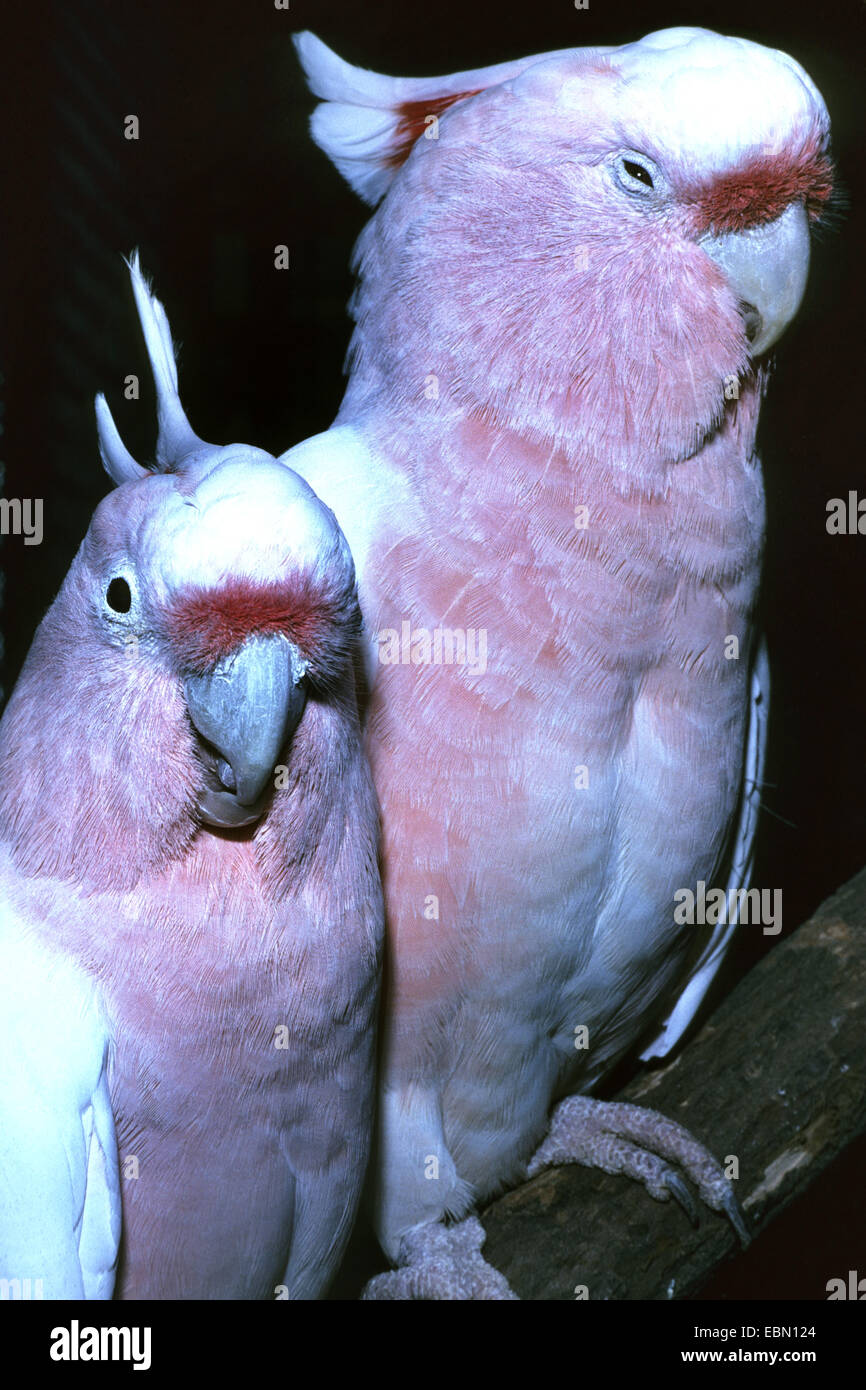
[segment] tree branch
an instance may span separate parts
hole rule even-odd
[[[684,1125],[722,1160],[733,1154],[740,1160],[737,1191],[750,1231],[755,1235],[796,1198],[866,1125],[866,869],[822,905],[814,916],[764,957],[723,1002],[692,1041],[669,1064],[635,1078],[618,1098],[652,1106]],[[706,1210],[696,1231],[674,1203],[655,1203],[636,1182],[572,1165],[550,1170],[493,1202],[481,1216],[488,1235],[483,1253],[524,1300],[574,1300],[577,1286],[586,1286],[590,1300],[683,1298],[696,1291],[738,1244],[725,1218]]]

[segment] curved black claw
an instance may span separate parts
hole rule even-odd
[[[750,1245],[751,1237],[738,1203],[732,1191],[728,1191],[723,1200],[723,1208],[739,1238],[742,1248],[745,1249]]]
[[[663,1181],[665,1186],[683,1209],[694,1227],[699,1226],[699,1211],[697,1203],[686,1184],[674,1170],[669,1170],[664,1174]]]

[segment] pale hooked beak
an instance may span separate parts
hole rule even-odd
[[[751,357],[756,357],[767,351],[781,336],[800,306],[807,282],[810,247],[808,216],[802,204],[797,202],[789,205],[785,212],[773,222],[744,231],[700,238],[699,245],[723,271],[733,291],[737,295],[745,322]]]
[[[198,733],[216,750],[209,769],[211,784],[199,795],[198,808],[204,822],[218,827],[235,828],[253,823],[261,815],[281,749],[297,727],[305,706],[306,692],[303,682],[306,665],[297,648],[283,634],[254,634],[205,676],[186,676],[184,684],[189,715]]]

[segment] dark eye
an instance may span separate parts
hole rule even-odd
[[[664,175],[652,159],[641,151],[629,150],[622,150],[612,158],[612,171],[618,185],[630,197],[641,199],[651,199],[653,206],[666,185]]]
[[[632,178],[644,184],[650,188],[654,187],[652,178],[648,170],[642,165],[630,160],[623,160],[623,166],[628,175]]]
[[[128,582],[124,579],[119,577],[111,580],[106,593],[106,602],[113,611],[120,613],[127,613],[131,610],[132,596]]]

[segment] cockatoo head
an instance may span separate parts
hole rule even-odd
[[[439,391],[457,410],[547,438],[572,433],[578,415],[605,419],[614,449],[639,441],[641,450],[672,462],[692,452],[723,417],[726,381],[739,378],[775,343],[801,303],[808,268],[810,227],[830,197],[829,122],[824,102],[803,69],[786,54],[697,28],[663,30],[618,48],[573,49],[438,79],[393,79],[347,67],[309,33],[296,40],[312,89],[326,101],[313,113],[312,134],[364,199],[383,203],[359,242],[357,257],[362,279],[356,299],[355,363],[370,392],[386,381],[398,402],[421,398],[429,372],[437,374]]]
[[[129,268],[157,388],[159,432],[154,469],[143,468],[124,448],[103,396],[96,404],[100,453],[116,488],[101,501],[58,597],[42,623],[4,720],[6,782],[0,816],[14,832],[38,802],[39,814],[19,839],[24,860],[63,872],[75,860],[80,874],[93,867],[104,882],[132,881],[144,866],[178,853],[203,825],[231,830],[257,823],[276,796],[274,767],[290,761],[291,744],[310,702],[334,699],[349,677],[360,623],[352,556],[333,515],[296,473],[263,451],[245,445],[211,446],[193,434],[179,401],[174,353],[164,310],[148,291],[135,256]],[[66,843],[80,813],[89,833],[76,826],[77,845]],[[46,737],[53,751],[37,753],[36,743]],[[55,793],[59,782],[72,807]]]
[[[97,509],[81,552],[82,573],[107,646],[123,651],[130,644],[152,644],[154,658],[177,672],[206,773],[196,801],[203,821],[230,829],[257,821],[272,785],[275,763],[302,716],[310,683],[321,688],[344,674],[359,625],[352,557],[334,516],[298,475],[264,451],[244,445],[210,446],[193,434],[180,403],[170,332],[162,305],[151,296],[135,256],[129,268],[157,386],[159,436],[156,452],[158,473],[141,468],[123,447],[103,396],[97,398],[98,443],[107,471],[120,486]]]

